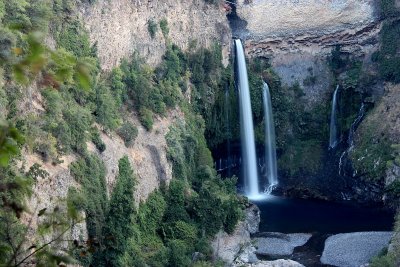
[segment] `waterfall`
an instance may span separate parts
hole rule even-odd
[[[339,175],[340,175],[344,174],[343,167],[343,162],[346,156],[353,150],[354,146],[354,134],[358,126],[361,122],[365,114],[365,107],[364,103],[362,103],[357,116],[356,118],[351,125],[347,142],[348,143],[348,147],[342,154],[339,161]]]
[[[337,140],[337,94],[339,89],[339,85],[337,85],[336,89],[334,92],[332,103],[331,117],[330,122],[330,133],[329,148],[332,149],[336,147],[338,141]]]
[[[365,107],[364,103],[362,103],[356,119],[355,120],[352,124],[350,129],[348,139],[349,151],[351,151],[354,147],[354,134],[356,129],[360,123],[365,114]]]
[[[247,72],[244,51],[241,40],[237,39],[235,41],[237,69],[238,77],[238,85],[240,109],[241,140],[242,150],[242,160],[244,173],[245,187],[245,193],[250,199],[254,198],[258,198],[259,194],[258,175],[256,156],[253,121],[251,104]]]
[[[266,168],[268,181],[269,187],[268,185],[267,193],[271,193],[273,189],[278,183],[277,170],[276,153],[275,130],[272,109],[271,99],[268,84],[264,82],[263,89],[264,116],[265,128],[265,158]]]

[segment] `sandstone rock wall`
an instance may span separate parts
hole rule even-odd
[[[168,37],[170,41],[184,50],[188,49],[192,41],[201,46],[208,47],[215,42],[220,43],[223,47],[225,64],[227,64],[229,55],[231,35],[224,9],[218,5],[206,4],[204,0],[112,0],[99,0],[94,4],[80,6],[80,14],[89,33],[92,43],[97,42],[98,51],[101,65],[104,70],[109,70],[118,65],[121,59],[129,56],[136,51],[150,64],[154,66],[159,63],[166,48],[166,41],[159,27],[159,23],[163,18],[168,21],[169,32]],[[157,23],[157,31],[154,39],[150,35],[148,29],[149,19]]]
[[[93,144],[89,143],[89,150],[94,153],[98,154],[105,164],[107,172],[106,179],[109,196],[115,184],[118,171],[118,160],[124,156],[127,155],[132,165],[137,180],[137,184],[135,188],[135,200],[138,205],[141,201],[145,201],[150,193],[159,188],[161,182],[168,184],[172,177],[172,166],[167,160],[167,156],[166,152],[167,146],[165,137],[169,130],[169,126],[178,118],[184,115],[177,109],[168,112],[168,115],[164,118],[157,117],[154,121],[153,130],[148,133],[133,114],[129,120],[138,128],[138,135],[132,148],[127,148],[121,138],[117,136],[110,137],[102,133],[101,137],[106,146],[106,150],[102,153],[98,153]]]
[[[306,94],[305,98],[311,105],[329,97],[334,87],[333,78],[330,74],[326,58],[334,46],[340,44],[344,50],[359,58],[369,57],[378,47],[378,34],[380,30],[380,22],[376,13],[376,0],[333,0],[329,1],[317,0],[238,0],[236,10],[237,17],[233,23],[233,35],[242,38],[245,42],[246,53],[251,57],[262,57],[269,58],[273,66],[281,78],[284,85],[290,86],[298,82]],[[311,76],[315,76],[317,80],[315,84],[311,85],[304,84],[304,80]]]
[[[321,0],[250,0],[237,0],[237,15],[248,23],[246,27],[248,33],[248,37],[255,40],[268,37],[289,36],[294,36],[304,34],[315,35],[328,35],[340,31],[365,27],[365,25],[375,22],[376,17],[374,8],[375,0],[333,0],[329,1]]]

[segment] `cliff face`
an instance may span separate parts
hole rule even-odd
[[[233,34],[245,40],[247,54],[251,57],[265,57],[270,59],[272,64],[282,79],[284,85],[292,85],[298,81],[306,94],[306,99],[313,104],[327,96],[326,92],[330,87],[333,91],[333,80],[329,72],[326,58],[334,46],[340,44],[343,50],[359,57],[367,57],[377,49],[380,26],[376,10],[376,0],[335,0],[331,1],[309,0],[292,1],[286,0],[281,1],[265,0],[237,0],[236,17],[232,22]],[[310,75],[323,78],[318,80],[311,86],[302,82]]]
[[[104,0],[99,0],[95,4],[85,5],[80,8],[80,14],[89,33],[92,43],[97,43],[99,57],[103,70],[109,70],[118,65],[121,59],[127,57],[136,52],[150,64],[154,66],[160,62],[166,48],[166,38],[184,50],[188,49],[191,43],[196,43],[200,46],[207,47],[216,42],[222,45],[224,53],[224,61],[227,65],[229,55],[231,35],[224,9],[218,5],[207,4],[202,0],[192,0],[188,1],[182,0],[175,1],[171,0],[116,0],[112,1]],[[169,31],[168,38],[164,37],[158,24],[163,19],[167,19]],[[153,39],[150,34],[148,28],[149,21],[156,23],[157,29]]]

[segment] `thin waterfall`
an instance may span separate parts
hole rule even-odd
[[[278,183],[277,170],[276,152],[275,129],[272,111],[272,107],[270,93],[268,84],[264,82],[263,87],[263,95],[264,111],[265,133],[265,155],[266,171],[269,185],[266,193],[270,193]]]
[[[241,140],[242,150],[242,155],[245,185],[245,193],[250,198],[257,198],[259,195],[258,174],[256,158],[256,154],[254,134],[254,130],[252,112],[249,88],[247,71],[246,66],[244,50],[240,39],[236,39],[235,41],[237,69],[238,77],[238,85],[240,109]]]
[[[332,103],[331,117],[330,120],[330,131],[329,148],[331,149],[335,148],[338,142],[337,137],[337,94],[339,89],[339,85],[337,85],[336,89],[334,92]]]
[[[339,161],[339,175],[340,175],[344,174],[343,165],[344,160],[347,155],[353,150],[354,146],[354,135],[357,128],[361,122],[365,114],[365,107],[364,103],[362,103],[357,116],[356,118],[353,122],[349,131],[349,134],[347,142],[348,143],[348,147],[342,154]]]

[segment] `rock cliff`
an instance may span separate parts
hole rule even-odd
[[[333,87],[333,78],[329,73],[326,57],[335,45],[342,45],[342,50],[351,53],[355,56],[367,57],[378,47],[378,34],[381,27],[377,13],[376,1],[372,0],[357,1],[353,0],[335,0],[331,1],[309,0],[284,0],[280,1],[266,0],[238,0],[236,6],[236,13],[231,22],[233,29],[233,35],[245,39],[246,53],[251,57],[262,57],[269,58],[274,68],[282,79],[284,85],[290,86],[298,82],[306,94],[306,99],[313,104],[327,97],[326,92]],[[303,82],[310,75],[323,78],[312,85],[308,85]]]
[[[166,48],[166,39],[170,40],[184,50],[188,49],[191,45],[196,43],[203,47],[208,47],[215,42],[219,43],[223,47],[225,64],[227,64],[229,55],[231,35],[224,8],[218,5],[208,4],[202,0],[192,0],[188,1],[182,0],[175,1],[171,0],[116,0],[112,1],[100,0],[95,3],[81,6],[80,13],[86,28],[89,32],[92,43],[97,43],[98,53],[103,70],[109,70],[118,65],[121,59],[127,57],[136,52],[151,65],[155,66],[160,62]],[[164,19],[168,22],[169,34],[164,37],[158,23]],[[150,21],[154,22],[157,29],[153,39],[149,32],[148,27]]]

